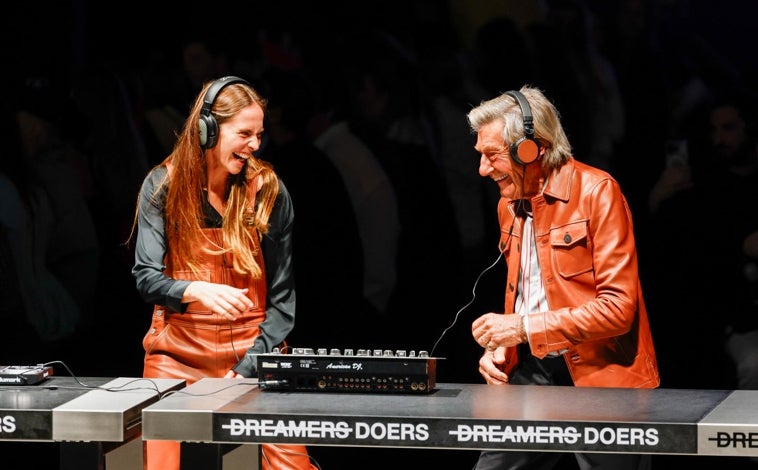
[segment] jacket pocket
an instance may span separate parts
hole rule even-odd
[[[551,228],[550,235],[550,239],[557,270],[562,277],[569,278],[592,271],[593,267],[591,253],[589,247],[589,242],[586,221],[577,221],[558,227]]]

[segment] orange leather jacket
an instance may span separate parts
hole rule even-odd
[[[532,198],[533,226],[549,311],[531,313],[528,317],[529,344],[533,355],[542,358],[551,352],[567,350],[564,356],[575,385],[593,387],[656,388],[660,383],[654,346],[638,274],[638,264],[631,212],[617,182],[604,171],[588,166],[571,158],[566,164],[551,174],[543,193]],[[509,266],[505,296],[505,312],[514,312],[520,260],[522,221],[514,214],[514,201],[502,198],[497,206],[501,232],[500,247]],[[517,348],[513,347],[506,352],[505,372],[510,373],[518,363]]]

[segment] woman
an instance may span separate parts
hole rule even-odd
[[[148,174],[142,185],[135,220],[137,231],[133,272],[139,294],[154,306],[151,326],[143,340],[145,351],[144,378],[183,378],[189,384],[204,377],[241,378],[255,376],[255,355],[268,352],[282,344],[294,325],[295,295],[292,260],[293,209],[289,193],[269,164],[252,155],[260,147],[266,101],[245,81],[236,77],[225,77],[206,84],[196,100],[171,154]],[[311,469],[310,459],[304,446],[262,445],[262,469]],[[145,441],[145,469],[179,469],[180,443],[168,441]]]

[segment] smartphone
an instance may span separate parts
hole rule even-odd
[[[668,139],[665,142],[664,154],[665,153],[666,166],[681,165],[685,165],[689,164],[688,142],[684,139]]]

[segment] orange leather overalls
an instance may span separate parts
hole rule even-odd
[[[185,379],[188,385],[204,377],[223,377],[244,355],[259,334],[259,324],[265,319],[266,297],[265,271],[261,279],[254,279],[250,276],[237,274],[233,269],[230,254],[222,255],[209,254],[197,248],[205,269],[199,275],[167,266],[166,274],[174,279],[199,280],[225,284],[240,288],[248,288],[248,296],[255,306],[232,322],[210,311],[197,302],[190,303],[184,313],[168,312],[164,306],[158,305],[154,307],[151,326],[143,340],[145,352],[143,377],[148,378],[170,378]],[[261,449],[261,470],[317,469],[311,463],[305,446],[296,445],[262,444]],[[180,442],[157,440],[144,441],[143,454],[143,469],[148,470],[180,470]],[[204,229],[208,245],[214,249],[221,245],[221,229]],[[257,234],[255,240],[256,259],[260,266],[265,266]]]

